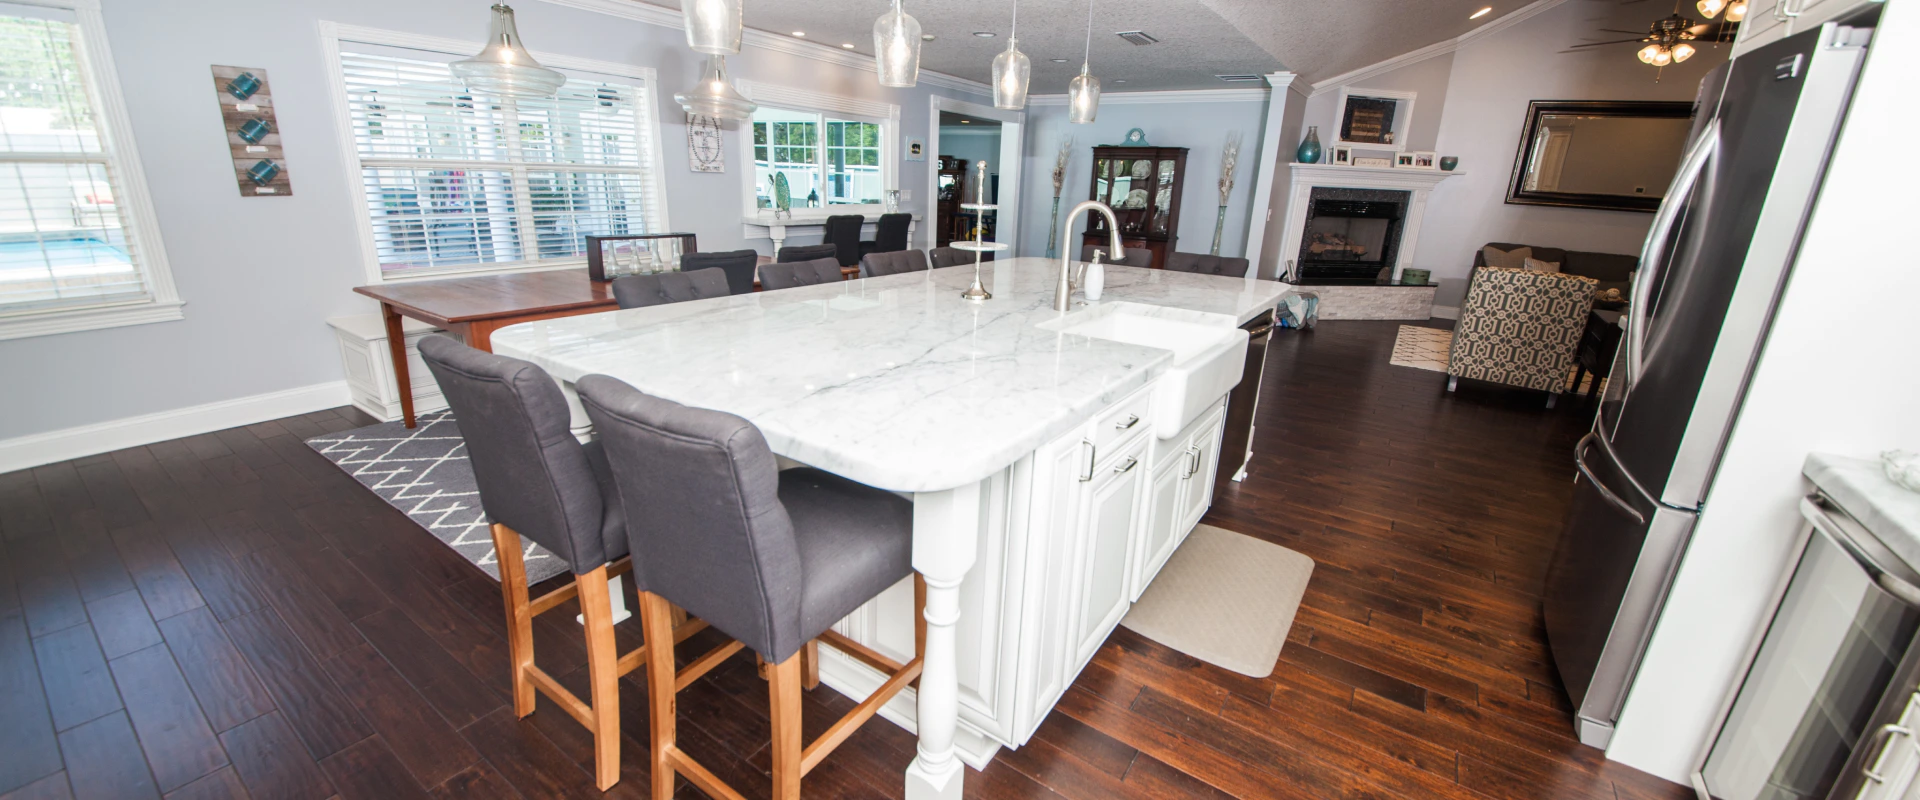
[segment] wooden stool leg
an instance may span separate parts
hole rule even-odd
[[[523,718],[533,713],[535,706],[535,688],[528,678],[527,670],[534,662],[533,638],[531,629],[532,619],[520,536],[507,526],[495,523],[491,528],[501,580],[501,586],[507,621],[514,706],[517,717]]]
[[[648,645],[646,661],[650,720],[652,800],[671,800],[676,780],[676,770],[669,753],[676,748],[676,669],[674,661],[672,613],[667,602],[656,594],[644,591],[640,596],[640,612],[642,616],[643,635]]]
[[[585,628],[591,689],[596,784],[603,792],[612,787],[620,778],[618,670],[618,650],[614,639],[611,602],[606,565],[577,577],[578,597]]]
[[[801,659],[801,677],[803,689],[810,692],[819,686],[819,653],[817,640],[813,640],[806,643],[799,654]]]
[[[797,654],[771,667],[770,691],[772,734],[772,797],[776,800],[797,800],[800,795],[803,747],[801,721],[801,656]]]

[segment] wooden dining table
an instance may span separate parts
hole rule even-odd
[[[409,317],[462,336],[469,346],[491,353],[491,336],[495,330],[514,324],[612,310],[618,308],[608,283],[591,281],[585,268],[476,276],[356,287],[354,291],[380,302],[406,428],[415,428],[416,422],[402,317]]]

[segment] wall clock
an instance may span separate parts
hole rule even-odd
[[[724,152],[719,118],[711,116],[687,114],[687,131],[691,171],[703,173],[724,173]]]

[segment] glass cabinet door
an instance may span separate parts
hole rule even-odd
[[[1157,176],[1152,225],[1152,230],[1157,234],[1165,235],[1168,231],[1176,165],[1173,160],[1162,160],[1157,163]]]

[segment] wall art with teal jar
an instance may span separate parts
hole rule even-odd
[[[267,72],[263,69],[214,65],[212,69],[214,87],[240,193],[246,197],[283,197],[293,195]]]

